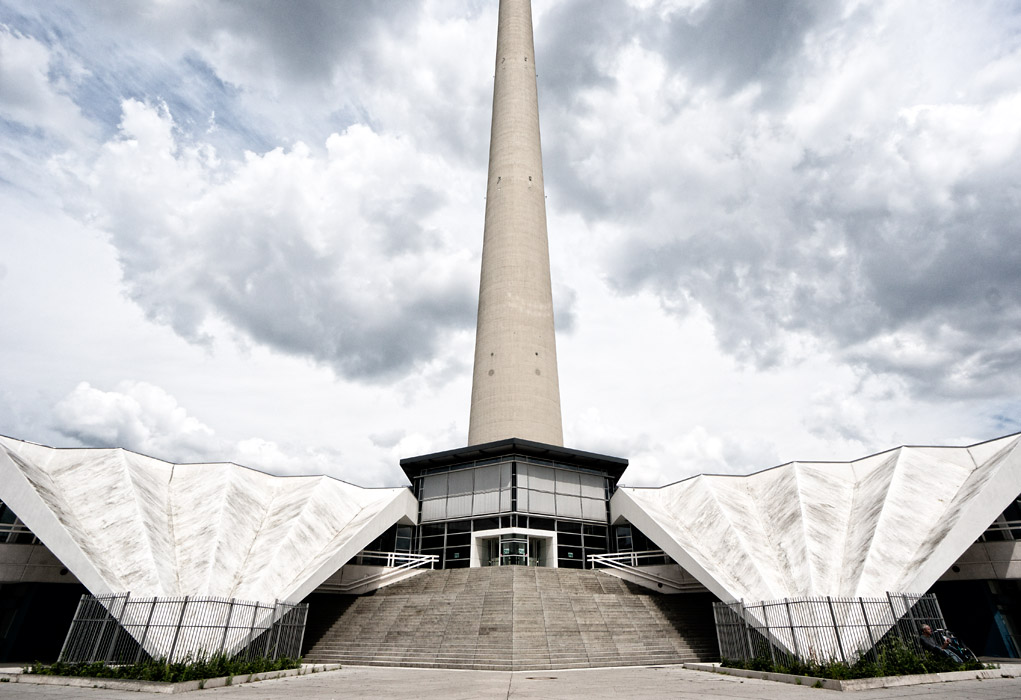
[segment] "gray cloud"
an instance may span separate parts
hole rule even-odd
[[[915,31],[913,12],[898,6],[845,10],[835,3],[707,3],[660,17],[657,5],[624,21],[606,22],[586,15],[587,8],[569,1],[547,16],[568,26],[546,27],[552,59],[578,62],[564,70],[565,94],[544,110],[547,184],[559,206],[621,233],[604,255],[608,279],[622,293],[655,291],[665,308],[683,317],[700,308],[710,315],[721,349],[761,368],[798,361],[822,349],[868,371],[902,377],[918,396],[968,398],[1012,395],[1021,385],[1014,367],[1021,356],[1021,255],[1012,243],[1021,231],[1021,138],[1016,84],[1003,77],[1015,73],[1019,48],[995,5],[981,7],[963,24],[954,7],[941,5],[930,14],[931,35]],[[596,47],[556,49],[555,45],[584,30]]]
[[[795,73],[791,65],[800,53],[804,37],[823,17],[832,18],[839,10],[839,3],[802,0],[777,0],[770,2],[757,2],[753,0],[725,0],[701,4],[693,9],[671,13],[666,22],[646,25],[647,45],[665,56],[671,65],[695,81],[717,87],[725,94],[736,92],[752,82],[762,83],[766,94],[779,90]]]
[[[541,103],[549,102],[559,109],[585,109],[576,99],[581,91],[594,87],[612,87],[616,80],[607,62],[623,43],[630,39],[634,29],[635,15],[622,0],[612,0],[600,3],[598,12],[594,12],[592,4],[583,0],[568,0],[553,7],[544,18],[535,38],[536,59]]]
[[[903,375],[923,394],[970,396],[997,394],[1018,384],[1013,368],[1021,358],[1021,252],[1008,242],[1018,237],[1019,199],[1015,182],[1021,181],[1017,151],[999,164],[961,177],[950,190],[948,201],[938,207],[926,201],[927,195],[906,190],[920,183],[906,183],[901,195],[918,199],[906,211],[893,210],[884,203],[886,193],[875,192],[862,202],[849,193],[853,181],[868,177],[868,165],[850,157],[798,170],[790,184],[786,212],[766,218],[751,204],[739,205],[733,212],[708,214],[703,221],[688,219],[684,230],[663,228],[662,237],[623,249],[614,276],[622,290],[653,287],[669,307],[684,314],[696,303],[711,313],[722,349],[764,367],[789,360],[788,333],[806,333],[874,371]],[[753,188],[743,194],[747,203],[760,196]]]
[[[401,141],[378,135],[362,127],[330,138],[331,157],[321,158],[302,146],[286,153],[281,148],[261,156],[250,154],[244,163],[219,164],[207,147],[178,144],[170,112],[127,101],[121,136],[107,144],[90,178],[98,209],[93,216],[109,231],[119,256],[128,292],[153,320],[169,324],[181,337],[204,343],[209,322],[224,320],[253,339],[282,351],[325,362],[345,377],[375,381],[391,379],[434,357],[445,334],[471,327],[475,314],[475,278],[468,265],[451,265],[450,259],[466,259],[465,251],[430,219],[448,203],[444,195],[419,184],[431,171],[423,164],[408,169]]]

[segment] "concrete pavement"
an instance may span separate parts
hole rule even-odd
[[[351,666],[335,671],[224,688],[196,691],[183,696],[197,700],[300,698],[304,700],[402,699],[413,700],[497,700],[547,698],[570,700],[588,700],[636,698],[669,698],[673,699],[720,698],[777,700],[791,698],[849,697],[862,700],[928,697],[937,693],[944,700],[1017,700],[1021,695],[1021,678],[947,683],[844,693],[751,679],[743,679],[673,667],[635,667],[533,672],[465,671]],[[27,698],[81,698],[85,700],[138,700],[143,697],[166,697],[166,695],[98,689],[89,689],[1,683],[0,699]]]

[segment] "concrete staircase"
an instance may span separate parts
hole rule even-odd
[[[318,595],[310,599],[305,661],[313,663],[507,670],[532,670],[677,663],[718,658],[710,594],[661,595],[602,572],[513,566],[431,571],[364,596]]]

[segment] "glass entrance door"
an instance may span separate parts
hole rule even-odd
[[[507,533],[481,540],[478,552],[481,566],[547,566],[550,549],[549,538],[539,537],[516,533]]]
[[[529,537],[528,540],[529,545],[528,566],[546,566],[546,555],[545,538]]]
[[[515,534],[505,534],[500,536],[500,566],[515,565],[528,565],[528,540],[527,536]]]

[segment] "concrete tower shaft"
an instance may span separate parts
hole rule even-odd
[[[563,444],[543,179],[530,0],[500,0],[484,238],[468,445],[473,445],[515,437],[558,446]]]

